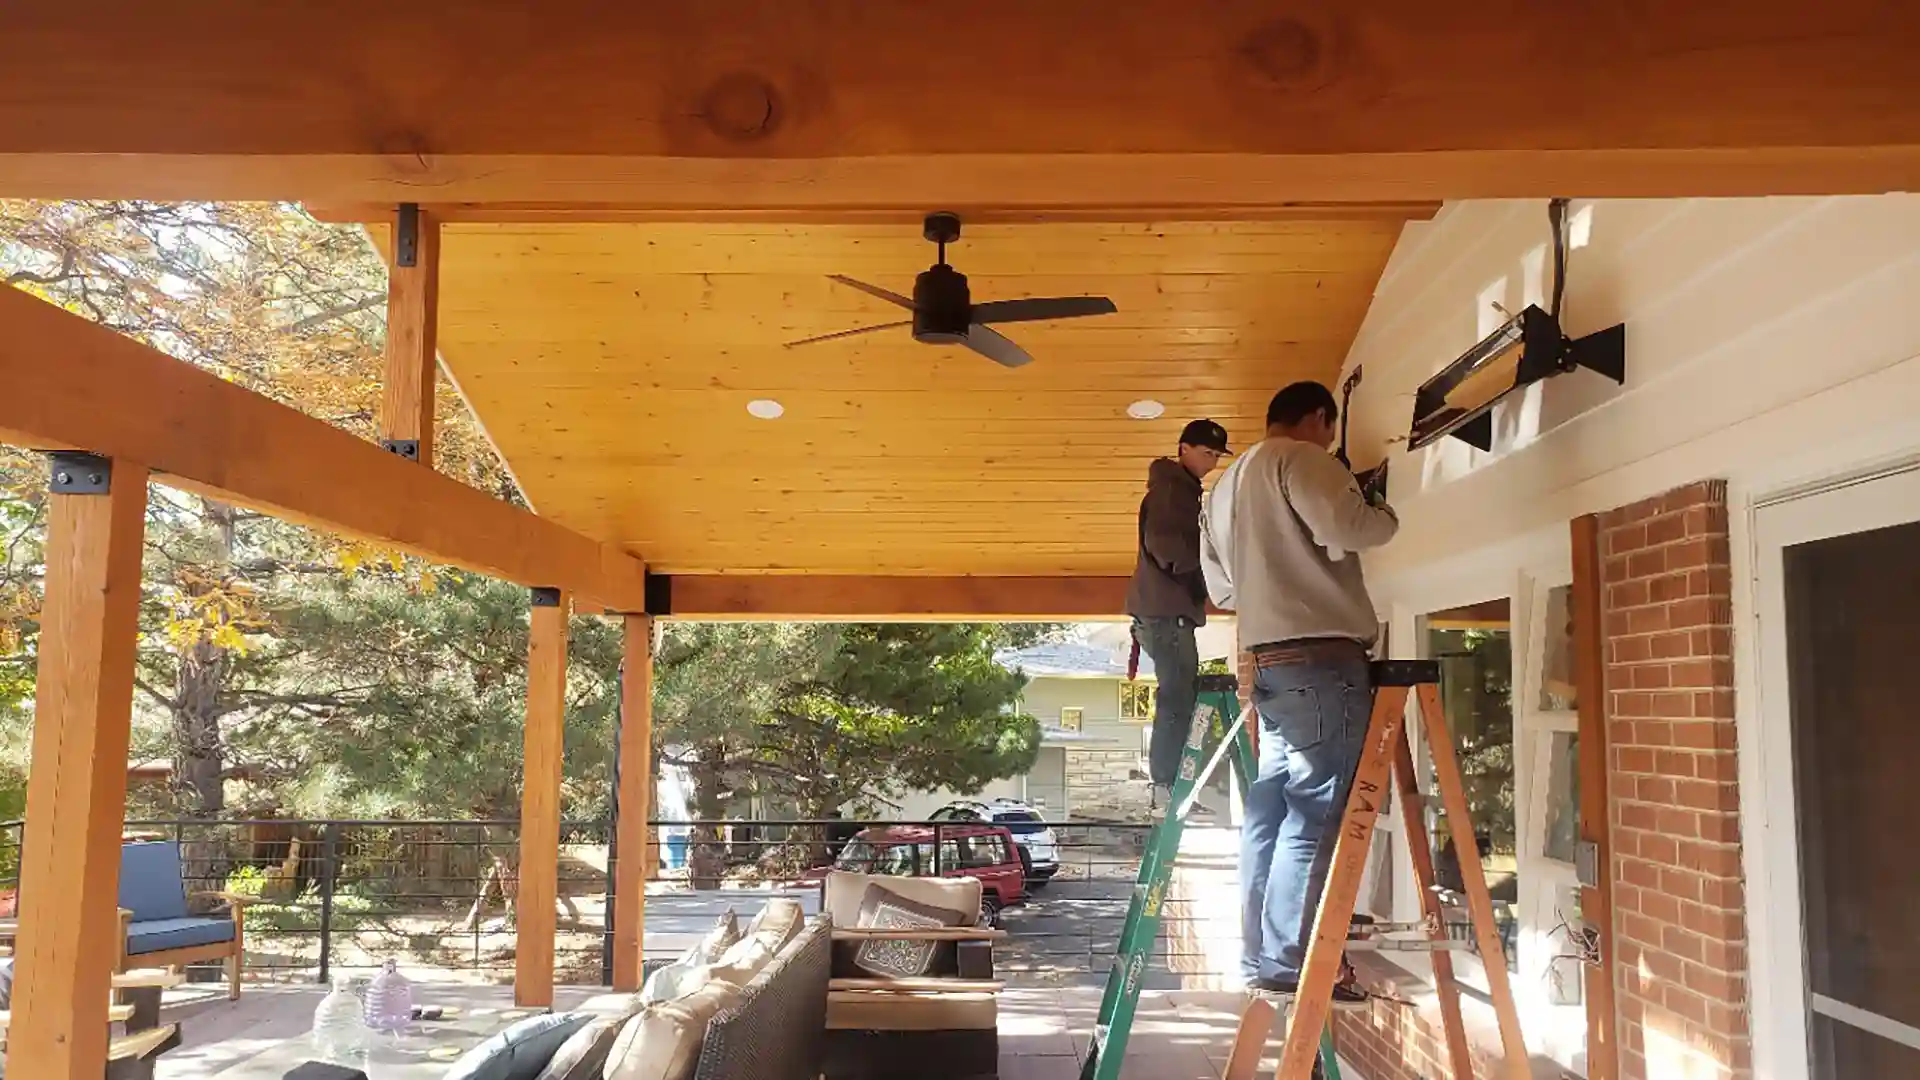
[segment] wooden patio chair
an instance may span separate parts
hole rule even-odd
[[[221,891],[195,892],[193,898],[211,897],[225,904],[225,911],[212,916],[191,914],[183,876],[179,844],[170,840],[123,844],[118,897],[122,927],[122,954],[116,970],[125,971],[132,965],[177,968],[187,964],[214,959],[224,959],[231,1001],[239,999],[244,951],[244,909],[259,899]]]
[[[179,1025],[159,1023],[159,1012],[163,990],[184,981],[182,976],[160,969],[143,969],[115,974],[112,981],[113,993],[117,1001],[109,1006],[108,1023],[122,1023],[124,1034],[110,1039],[107,1065],[102,1080],[154,1080],[157,1056],[181,1044]],[[0,1009],[0,1057],[3,1057],[11,1018],[10,1009]]]

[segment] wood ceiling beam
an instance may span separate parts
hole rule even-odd
[[[298,522],[387,544],[424,557],[527,585],[568,588],[612,606],[640,611],[645,603],[645,566],[639,559],[388,453],[374,445],[15,289],[0,290],[0,441],[37,449],[77,449],[149,464],[164,482]]]
[[[803,211],[953,206],[1025,211],[1088,206],[1225,207],[1312,201],[1413,201],[1502,196],[1646,196],[1872,192],[1920,187],[1920,16],[1910,4],[1852,0],[1647,5],[1230,0],[1198,5],[1182,0],[980,0],[963,19],[937,20],[908,4],[597,5],[588,0],[464,5],[456,18],[435,0],[342,0],[320,21],[296,5],[210,0],[167,5],[105,0],[80,13],[58,5],[9,5],[0,16],[9,62],[0,69],[0,196],[262,199],[389,204],[407,201],[628,205],[665,210]]]
[[[1027,577],[954,576],[948,577],[789,575],[652,575],[656,615],[686,621],[792,620],[797,621],[963,621],[972,620],[1045,621],[1118,618],[1124,616],[1127,576]]]
[[[0,197],[29,198],[251,201],[293,200],[314,204],[395,204],[428,195],[445,202],[648,207],[661,214],[684,213],[692,220],[754,220],[754,216],[871,214],[884,209],[898,220],[915,222],[929,208],[992,207],[1000,214],[1037,217],[1076,207],[1142,206],[1164,221],[1167,208],[1191,207],[1197,220],[1259,218],[1269,206],[1302,201],[1413,201],[1547,197],[1634,198],[1873,194],[1920,189],[1920,131],[1909,144],[1857,147],[1458,151],[1328,155],[1162,154],[909,155],[871,158],[753,159],[520,155],[248,155],[15,152],[0,131]]]
[[[918,227],[930,203],[895,202],[885,205],[777,206],[719,209],[666,205],[493,203],[428,203],[421,207],[439,221],[450,223],[707,223],[789,225],[894,225]],[[1409,201],[1239,203],[1215,205],[1125,205],[1097,204],[1056,206],[1005,204],[965,207],[940,203],[960,215],[967,225],[1024,225],[1084,223],[1148,223],[1238,221],[1285,221],[1312,222],[1429,220],[1443,205],[1439,200]],[[304,208],[318,220],[339,223],[386,224],[393,216],[392,206],[375,203],[308,204]]]

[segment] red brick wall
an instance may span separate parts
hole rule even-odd
[[[1670,1076],[1729,1078],[1750,1076],[1746,950],[1733,693],[1731,583],[1725,483],[1708,480],[1602,515],[1615,925],[1622,1080],[1646,1080]]]
[[[1621,1080],[1743,1080],[1751,1076],[1747,1011],[1747,970],[1733,701],[1731,581],[1725,483],[1707,480],[1604,514],[1601,519],[1614,895]],[[1438,1080],[1449,1077],[1436,1010],[1429,1003],[1412,1010],[1375,1003],[1368,1012],[1338,1016],[1335,1031],[1343,1056],[1368,1080]],[[1491,1036],[1481,1036],[1472,1048],[1476,1078],[1494,1077]],[[1404,984],[1396,988],[1402,995],[1419,996]]]

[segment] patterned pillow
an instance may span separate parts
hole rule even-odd
[[[862,898],[855,928],[900,929],[930,929],[966,926],[978,916],[973,912],[960,912],[907,899],[874,882],[868,886]],[[885,978],[909,978],[925,975],[930,969],[941,943],[933,940],[890,940],[877,938],[861,942],[855,953],[853,964],[865,971]]]

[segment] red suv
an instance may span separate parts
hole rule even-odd
[[[914,876],[975,877],[982,883],[982,925],[997,926],[1001,910],[1024,899],[1023,868],[1012,834],[1005,827],[970,823],[940,824],[935,845],[935,827],[923,825],[896,825],[863,829],[845,844],[832,868],[818,868],[804,876],[810,880],[821,880],[833,868],[879,874]]]

